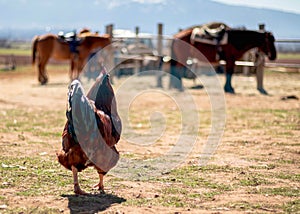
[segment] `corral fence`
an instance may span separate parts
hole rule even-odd
[[[128,59],[131,63],[124,63],[118,66],[119,69],[127,69],[132,70],[128,73],[137,73],[142,69],[143,65],[145,70],[150,68],[142,64],[150,61],[153,65],[157,66],[158,62],[158,56],[166,55],[170,56],[170,47],[172,40],[172,36],[168,36],[163,34],[163,24],[159,23],[157,26],[157,35],[153,35],[140,33],[139,27],[135,28],[134,36],[127,37],[126,35],[122,36],[118,35],[117,37],[113,35],[113,29],[113,25],[108,25],[106,29],[106,33],[112,34],[115,42],[121,41],[124,43],[128,43],[135,44],[136,49],[134,53],[124,52],[114,57],[116,58],[115,62],[117,63],[118,59],[121,60]],[[236,61],[236,73],[243,73],[246,75],[256,72],[259,65],[257,62],[257,49],[252,49],[243,56],[240,60]],[[271,68],[272,71],[293,71],[300,72],[300,59],[293,57],[291,59],[287,58],[282,59],[280,58],[275,61],[270,61],[266,60],[264,63],[264,67]],[[300,39],[277,39],[275,44],[278,51],[278,53],[289,53],[290,56],[293,53],[300,53]],[[153,46],[148,46],[149,52],[147,53],[143,50],[139,49],[138,44],[146,40],[151,42]],[[264,30],[264,24],[260,24],[259,27],[260,30]],[[227,62],[220,61],[220,66],[224,65]]]
[[[24,66],[32,64],[32,57],[30,56],[10,54],[3,54],[5,55],[0,55],[0,71],[9,71],[14,70],[18,67],[16,66]],[[66,64],[66,62],[50,59],[49,63],[59,65]]]
[[[117,45],[114,57],[114,62],[118,71],[117,75],[138,73],[139,71],[146,70],[157,69],[159,65],[160,57],[157,56],[170,56],[170,47],[172,40],[172,36],[164,35],[163,32],[163,23],[157,23],[157,35],[155,35],[140,33],[139,27],[135,27],[135,32],[131,32],[131,34],[114,34],[114,28],[112,24],[106,26],[106,33],[110,34]],[[300,59],[293,57],[289,58],[281,59],[280,58],[273,62],[267,60],[264,64],[264,67],[271,68],[275,71],[293,71],[300,72]],[[251,73],[255,73],[257,69],[256,56],[256,50],[251,50],[243,56],[243,58],[236,62],[236,72],[244,73],[245,75],[249,75]],[[18,65],[24,65],[31,64],[31,56],[3,55],[0,58],[0,69],[13,70]],[[300,39],[276,39],[276,47],[279,53],[300,53]],[[61,63],[51,59],[50,63],[61,64]],[[220,66],[224,65],[225,61],[220,61]],[[259,25],[259,29],[263,25]]]

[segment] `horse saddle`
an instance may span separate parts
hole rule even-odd
[[[197,42],[199,42],[214,45],[220,45],[227,44],[228,40],[227,30],[230,28],[225,24],[223,23],[213,22],[215,23],[211,23],[203,25],[199,27],[194,28],[192,32],[191,39],[192,43]]]
[[[65,33],[62,31],[61,31],[58,33],[58,37],[63,40],[68,41],[72,40],[72,39],[76,38],[76,32],[72,31],[72,32]]]
[[[69,44],[70,50],[73,53],[78,53],[77,46],[81,44],[82,39],[78,37],[74,31],[73,32],[69,32],[65,34],[65,33],[61,31],[58,33],[58,37],[61,42],[65,42]]]

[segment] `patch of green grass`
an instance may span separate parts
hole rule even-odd
[[[124,158],[133,159],[137,159],[138,157],[139,156],[133,153],[124,153],[126,154],[122,154],[123,159]]]
[[[225,207],[228,207],[232,209],[233,208],[239,210],[246,210],[259,209],[263,206],[262,205],[257,203],[255,204],[245,201],[234,201],[236,202],[231,202],[225,205]]]
[[[296,182],[299,182],[300,184],[300,174],[294,174],[282,173],[278,173],[280,174],[276,174],[275,177],[280,179],[284,179]]]
[[[188,192],[189,191],[185,188],[183,187],[179,187],[182,185],[178,185],[174,184],[161,190],[161,193],[164,194],[182,194],[186,195]]]
[[[46,70],[51,72],[52,74],[52,71],[64,73],[67,75],[69,70],[69,65],[68,61],[64,61],[57,64],[50,64],[52,63],[47,64],[46,69]],[[38,70],[37,65],[33,66],[30,64],[26,65],[17,65],[17,66],[15,70],[9,72],[9,74],[16,73],[31,74],[29,73],[37,72]],[[8,74],[8,72],[2,69],[1,71],[0,69],[0,73],[4,72]],[[37,79],[37,75],[36,73],[36,77]]]
[[[186,201],[182,200],[182,197],[178,196],[169,196],[166,198],[167,197],[161,198],[160,198],[161,200],[160,201],[161,205],[165,206],[178,207],[184,207],[184,206],[186,203]]]
[[[253,129],[266,129],[266,127],[277,127],[275,128],[268,128],[268,132],[274,136],[279,135],[290,136],[294,136],[293,130],[299,130],[300,128],[299,123],[294,121],[299,121],[300,114],[298,109],[291,109],[287,110],[283,109],[249,109],[243,108],[245,109],[230,109],[230,113],[236,122],[242,123],[248,128]],[[249,114],[251,114],[251,118],[249,118]]]
[[[0,187],[4,189],[7,188],[17,188],[18,190],[17,195],[26,196],[34,196],[53,195],[57,195],[69,191],[65,188],[72,184],[72,176],[67,176],[67,171],[55,160],[50,159],[45,157],[44,158],[40,157],[0,157],[0,176]],[[68,190],[72,190],[71,188]]]
[[[62,211],[57,208],[45,207],[38,207],[24,208],[18,207],[20,208],[14,208],[12,209],[8,207],[9,208],[5,210],[5,213],[9,214],[22,213],[45,213],[55,214],[62,213]]]
[[[281,206],[276,204],[268,204],[257,202],[254,203],[246,201],[234,201],[236,202],[231,202],[224,205],[224,206],[229,208],[246,212],[261,213],[277,213],[281,208]]]
[[[161,180],[165,182],[172,182],[171,184],[165,187],[161,191],[165,198],[169,198],[167,204],[175,207],[180,205],[176,197],[169,197],[175,195],[180,195],[185,197],[182,201],[188,200],[189,201],[197,199],[206,200],[213,198],[216,195],[224,193],[226,191],[231,191],[232,187],[229,185],[223,183],[219,183],[214,181],[210,178],[206,178],[205,175],[201,175],[201,171],[217,169],[218,170],[222,169],[224,170],[228,170],[228,168],[224,168],[211,165],[211,166],[202,167],[196,166],[191,166],[180,168],[173,170],[169,173],[167,178],[158,179],[159,181]],[[201,191],[201,193],[197,190],[204,189],[205,191]]]
[[[8,199],[6,197],[2,196],[0,196],[0,204],[5,205],[7,205],[8,201]],[[0,208],[0,210],[1,210],[1,209]]]
[[[244,169],[239,167],[235,167],[224,165],[218,166],[220,165],[205,165],[207,166],[203,166],[199,167],[199,170],[204,173],[205,172],[218,172],[235,173],[239,173],[243,171]]]
[[[289,213],[300,213],[300,201],[298,198],[297,200],[293,200],[284,204],[283,207],[284,212]]]
[[[279,195],[289,197],[300,197],[300,189],[299,189],[295,187],[277,187],[275,188],[262,188],[257,191],[257,193],[261,194],[274,196],[275,195]]]
[[[279,159],[275,161],[278,163],[281,164],[296,164],[297,161],[293,159]]]
[[[131,206],[148,206],[153,205],[153,199],[149,198],[137,197],[133,199],[128,199],[124,204],[124,205]],[[157,202],[156,202],[157,204],[159,203]]]
[[[261,165],[253,165],[249,166],[249,168],[256,169],[265,169],[269,170],[274,169],[278,166],[275,164],[269,163],[271,164]],[[257,158],[253,158],[255,159],[251,159],[257,161],[257,162],[264,161],[262,160]]]
[[[189,166],[183,167],[172,170],[169,174],[170,175],[171,175],[174,177],[179,176],[179,177],[187,173],[189,174],[187,175],[193,174],[193,176],[197,176],[200,174],[212,172],[238,172],[242,171],[242,169],[237,167],[226,166],[222,165],[223,166],[215,165],[207,165],[203,166],[191,165]]]
[[[300,59],[300,54],[298,53],[278,53],[278,59]]]
[[[239,181],[241,186],[258,186],[264,184],[270,184],[270,182],[264,178],[261,177],[256,175],[257,176],[253,175],[252,175],[247,177],[243,179],[240,179]]]
[[[215,191],[208,191],[210,192],[206,192],[202,194],[202,197],[206,199],[212,199],[217,195],[223,194],[221,193],[223,192]]]
[[[27,48],[26,49],[16,48],[0,48],[0,55],[10,55],[25,56],[31,56],[31,49]]]
[[[251,186],[252,183],[254,187],[256,183],[257,184],[259,185],[262,184],[271,184],[273,183],[268,180],[273,179],[279,179],[288,180],[291,182],[300,182],[300,174],[291,173],[285,172],[278,172],[280,173],[269,171],[268,173],[263,171],[259,172],[261,173],[255,172],[254,173],[249,175],[250,177],[243,178],[241,182],[241,185],[247,186]],[[270,168],[269,164],[264,166],[252,166],[248,167],[251,169],[260,170],[269,170]]]
[[[180,168],[175,169],[161,177],[151,178],[151,182],[158,183],[163,186],[157,191],[157,197],[148,198],[146,197],[138,197],[129,199],[126,203],[126,205],[144,206],[156,206],[179,207],[199,208],[201,206],[200,201],[211,201],[217,195],[223,194],[225,192],[233,190],[231,186],[225,183],[217,182],[210,176],[206,176],[203,172],[207,171],[211,172],[217,170],[234,171],[228,167],[222,167],[211,165],[206,167],[192,166],[188,166]]]
[[[60,137],[61,133],[61,130],[58,130],[57,127],[63,127],[65,121],[64,112],[60,111],[27,111],[24,109],[10,109],[2,112],[1,119],[0,132],[6,133],[11,132],[18,132],[21,138],[23,132],[29,132],[36,136],[53,137]]]

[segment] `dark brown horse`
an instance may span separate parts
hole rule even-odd
[[[187,69],[177,69],[187,66],[181,62],[187,62],[188,57],[194,57],[195,49],[201,52],[207,59],[211,63],[218,63],[217,54],[224,60],[226,61],[226,82],[224,88],[225,92],[234,93],[234,90],[231,84],[232,75],[234,71],[235,61],[241,58],[245,52],[251,49],[256,47],[267,55],[270,60],[276,60],[276,49],[274,44],[275,40],[273,35],[269,32],[264,32],[245,30],[236,29],[232,29],[228,28],[224,29],[227,33],[228,39],[226,44],[215,45],[204,43],[197,41],[192,41],[191,36],[193,31],[195,27],[191,27],[178,33],[174,35],[174,39],[171,48],[172,52],[171,69],[170,73],[172,79],[172,76],[178,79],[178,83],[174,85],[170,81],[170,86],[175,88],[182,89],[182,83],[181,78],[185,77],[182,71]],[[186,45],[184,49],[181,41],[184,41]]]
[[[46,84],[48,81],[48,79],[45,67],[51,57],[52,58],[58,60],[71,60],[70,78],[73,79],[78,78],[79,74],[83,67],[89,55],[93,50],[106,47],[110,48],[109,44],[111,44],[111,37],[108,35],[96,36],[98,35],[92,35],[83,37],[77,48],[78,52],[77,55],[71,52],[69,44],[65,41],[61,39],[56,35],[52,34],[45,34],[47,35],[35,36],[32,43],[32,64],[34,65],[37,57],[38,71],[38,79],[41,84]]]

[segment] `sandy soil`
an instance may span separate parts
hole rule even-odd
[[[213,178],[216,182],[225,183],[234,187],[237,176],[255,171],[259,173],[266,173],[261,170],[275,163],[276,167],[270,170],[273,174],[289,172],[300,175],[300,122],[299,113],[278,121],[270,114],[270,110],[277,111],[281,110],[300,111],[300,101],[295,99],[281,100],[283,96],[295,95],[300,99],[300,74],[278,73],[268,73],[265,78],[265,87],[270,95],[266,96],[260,94],[256,89],[256,82],[254,77],[234,76],[233,83],[237,93],[233,95],[225,94],[226,114],[226,125],[223,137],[214,155],[209,161],[209,165],[236,167],[245,171],[230,173],[223,171],[208,172],[206,176]],[[124,204],[122,201],[141,198],[149,200],[160,197],[159,190],[169,185],[167,182],[138,181],[125,178],[116,183],[118,188],[107,186],[107,192],[116,195],[122,202],[115,204],[116,198],[97,200],[93,203],[102,203],[102,209],[97,209],[109,213],[235,213],[254,212],[271,213],[282,212],[282,208],[276,208],[276,205],[289,202],[292,198],[279,195],[253,194],[246,188],[233,188],[234,190],[217,195],[211,200],[195,200],[191,202],[187,201],[187,206],[181,207],[154,205],[148,202],[144,205]],[[51,118],[51,111],[64,111],[66,104],[68,77],[67,73],[50,71],[50,83],[45,86],[39,86],[35,72],[0,72],[0,115],[11,109],[25,109],[29,112],[45,110]],[[53,207],[64,213],[77,213],[70,210],[77,199],[70,194],[66,197],[49,195],[38,197],[17,196],[17,188],[10,188],[0,189],[0,195],[9,199],[8,206],[18,208],[23,207]],[[173,102],[176,96],[180,96],[178,92],[173,91],[167,96],[154,94],[158,92],[148,91],[137,97],[131,104],[130,108],[134,111],[141,111],[141,118],[133,118],[131,122],[138,131],[141,126],[147,126],[148,122],[143,123],[143,115],[148,117],[155,106],[160,112],[177,111],[176,103]],[[3,131],[0,135],[1,154],[8,144],[24,145],[23,148],[14,148],[22,155],[29,157],[39,154],[49,156],[55,160],[55,151],[60,148],[60,136],[45,142],[50,145],[38,144],[33,148],[28,144],[24,143],[23,134],[26,141],[38,140],[39,136],[29,133],[22,133],[18,136]],[[167,128],[157,145],[141,146],[130,143],[127,138],[126,131],[118,146],[118,151],[127,157],[158,157],[170,149],[178,137],[173,128]],[[194,99],[204,123],[199,136],[191,154],[184,161],[184,165],[196,165],[210,130],[210,113],[211,103],[204,89],[196,90],[187,89]],[[300,189],[298,181],[288,184],[289,180],[281,180],[277,178],[270,178],[273,187],[278,187],[290,185]],[[271,208],[264,206],[258,209],[252,208],[240,209],[237,204],[242,201],[254,204],[270,204]],[[149,84],[148,89],[154,89],[155,83],[153,77],[139,77]],[[126,78],[115,80],[115,86],[116,92],[126,82]],[[282,121],[293,124],[293,129],[283,126]],[[133,81],[132,89],[141,87],[139,82]],[[193,86],[192,81],[187,80],[183,83],[187,86]],[[114,179],[114,175],[108,175],[108,180]],[[277,160],[288,160],[293,162],[279,162]],[[223,76],[219,76],[220,82],[224,82]],[[268,109],[265,114],[256,113]],[[92,206],[90,202],[84,206]],[[62,130],[63,125],[56,130]],[[291,135],[284,135],[288,131]],[[189,206],[190,203],[198,206]],[[249,114],[244,116],[246,110]],[[71,177],[70,172],[65,173]],[[142,112],[145,108],[149,111]],[[24,154],[24,146],[27,150]],[[123,103],[122,99],[117,101]],[[281,117],[285,117],[284,112]],[[1,212],[6,210],[0,209]],[[228,204],[232,204],[231,208]]]

